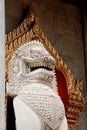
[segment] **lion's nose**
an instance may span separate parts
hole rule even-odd
[[[49,61],[49,58],[48,57],[44,57],[44,61]]]
[[[45,56],[44,59],[45,62],[50,62],[54,64],[56,64],[56,60],[51,56],[47,56],[49,57]]]

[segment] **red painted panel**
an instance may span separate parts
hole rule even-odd
[[[66,80],[64,75],[60,70],[56,69],[55,69],[57,81],[58,93],[60,96],[64,104],[66,112],[67,110],[68,100],[69,98],[67,90],[67,85]]]

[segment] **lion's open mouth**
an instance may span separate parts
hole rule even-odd
[[[36,67],[31,67],[30,70],[33,71],[38,69],[42,69],[52,71],[52,69],[48,67],[44,66],[40,66]]]
[[[45,64],[41,65],[42,64],[32,64],[26,63],[25,69],[25,73],[29,73],[37,70],[42,70],[52,72],[54,69],[52,65],[49,65],[49,66]]]

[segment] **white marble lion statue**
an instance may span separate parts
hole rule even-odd
[[[55,67],[56,62],[54,58],[50,55],[44,47],[39,41],[33,40],[23,45],[16,50],[13,55],[10,61],[9,68],[9,82],[7,85],[7,92],[9,96],[13,97],[13,104],[15,113],[16,121],[15,119],[16,125],[16,130],[68,130],[66,117],[65,115],[65,111],[63,103],[57,92],[58,91],[56,86]]]

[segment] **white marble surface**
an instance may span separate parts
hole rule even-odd
[[[4,130],[4,100],[5,94],[4,96],[5,92],[4,94],[5,90],[4,92],[5,88],[5,65],[4,54],[5,56],[4,49],[4,45],[5,41],[4,43],[4,38],[5,34],[4,36],[5,29],[5,25],[4,22],[5,24],[4,19],[4,0],[0,0],[0,130]]]

